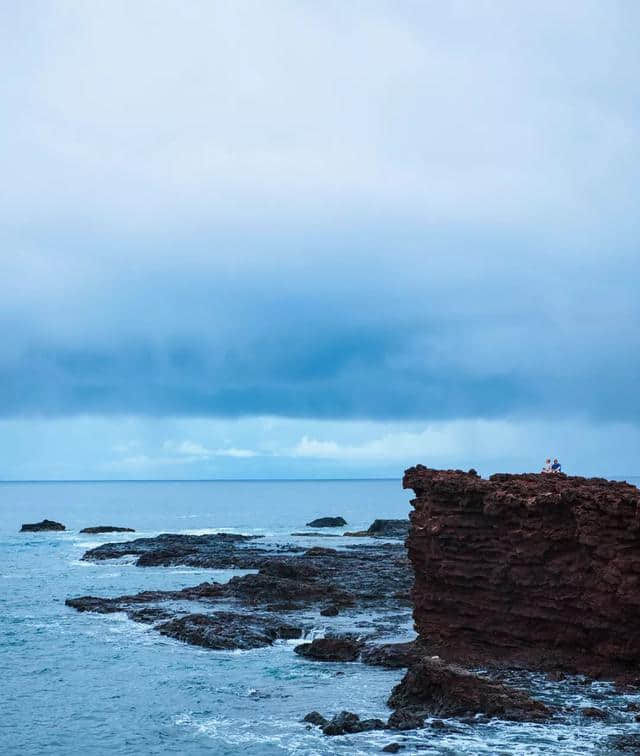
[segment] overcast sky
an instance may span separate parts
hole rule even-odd
[[[547,455],[558,456],[570,472],[607,475],[640,475],[640,215],[637,208],[640,177],[640,5],[633,0],[543,2],[341,2],[57,1],[0,4],[0,332],[0,479],[393,476],[413,463],[494,470],[538,470]]]

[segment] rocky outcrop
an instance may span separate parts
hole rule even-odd
[[[409,519],[377,519],[364,531],[345,532],[343,536],[360,537],[394,538],[405,539],[409,531]]]
[[[228,533],[215,533],[202,535],[164,534],[151,538],[140,538],[130,541],[103,544],[86,552],[82,558],[89,561],[97,561],[118,558],[125,556],[137,556],[137,566],[170,566],[181,565],[197,567],[228,568],[228,567],[253,568],[255,560],[251,558],[260,552],[245,549],[239,552],[237,546],[248,544],[262,537]]]
[[[225,611],[208,615],[200,614],[189,614],[159,625],[156,629],[160,634],[177,639],[190,644],[212,649],[250,649],[272,645],[276,639],[296,639],[301,637],[303,631],[300,627],[279,621],[270,616],[254,614],[250,615]]]
[[[417,466],[405,472],[403,486],[415,490],[407,548],[416,575],[413,593],[415,626],[423,643],[445,658],[473,663],[506,663],[534,668],[559,669],[604,677],[637,676],[640,667],[640,490],[626,483],[559,475],[518,475],[498,474],[484,480],[473,471],[440,471]]]
[[[258,571],[254,574],[239,575],[224,583],[206,582],[179,590],[168,591],[152,590],[116,597],[81,596],[67,599],[66,605],[82,612],[107,613],[124,612],[132,620],[152,625],[154,630],[189,643],[210,648],[251,648],[279,637],[298,637],[302,622],[293,626],[298,635],[285,636],[281,628],[292,625],[287,621],[272,619],[276,614],[298,612],[318,612],[328,619],[338,614],[347,617],[366,611],[363,634],[370,640],[380,635],[398,631],[408,620],[409,603],[406,598],[413,577],[404,548],[400,544],[386,543],[362,544],[337,550],[318,547],[307,549],[288,544],[263,546],[246,536],[227,534],[196,536],[167,535],[106,544],[85,553],[85,560],[103,560],[130,555],[138,556],[138,566],[153,564],[184,564],[215,569],[235,567]],[[362,645],[358,640],[327,639],[324,650],[318,641],[307,645],[313,648],[307,657],[319,660],[357,658]],[[370,618],[371,610],[375,610],[376,617]]]
[[[478,714],[514,721],[543,721],[551,715],[551,711],[543,704],[530,698],[526,693],[497,682],[481,677],[453,664],[448,664],[437,658],[424,658],[410,668],[403,679],[394,689],[388,703],[396,712],[390,719],[390,725],[396,729],[412,729],[427,716],[451,717],[474,716]]]
[[[330,636],[323,638],[316,638],[310,643],[304,643],[297,646],[294,649],[296,653],[306,658],[317,661],[332,661],[347,662],[356,661],[364,644],[362,640],[348,636]]]
[[[363,720],[356,714],[346,711],[342,711],[331,719],[322,729],[324,734],[333,736],[337,735],[352,734],[376,730],[385,729],[385,723],[381,720],[376,718]]]
[[[114,526],[95,526],[93,527],[88,527],[81,530],[80,529],[80,533],[89,534],[101,534],[115,532],[135,532],[135,530],[131,528]]]
[[[30,532],[53,531],[66,531],[66,527],[62,524],[51,520],[45,519],[38,523],[28,523],[22,524],[20,532]]]
[[[341,527],[346,525],[348,523],[341,517],[322,517],[314,520],[306,524],[308,528],[309,527],[317,528],[330,527]]]

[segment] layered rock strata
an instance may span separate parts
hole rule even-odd
[[[421,642],[443,657],[473,663],[498,662],[537,668],[554,668],[606,677],[635,676],[640,670],[640,490],[626,483],[561,475],[519,475],[497,474],[485,480],[474,472],[432,470],[420,465],[406,470],[402,485],[415,491],[407,548],[416,576],[413,590],[414,620]]]

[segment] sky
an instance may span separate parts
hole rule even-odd
[[[0,333],[0,480],[69,479],[398,477],[415,463],[492,472],[539,470],[546,456],[558,457],[570,473],[615,476],[640,475],[640,216],[637,205],[640,170],[640,5],[634,1],[440,1],[260,2],[28,0],[0,5]]]

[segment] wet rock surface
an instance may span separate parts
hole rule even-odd
[[[26,523],[22,524],[20,532],[30,532],[53,531],[65,531],[66,529],[64,525],[55,521],[45,519],[37,523]]]
[[[640,666],[640,490],[626,483],[559,475],[518,475],[496,474],[485,480],[472,471],[443,471],[417,466],[406,471],[402,485],[415,491],[407,549],[416,574],[413,595],[415,626],[432,653],[467,664],[494,664],[584,674],[596,677],[636,680]]]
[[[361,720],[358,715],[347,711],[342,711],[331,719],[322,729],[324,734],[333,736],[338,735],[351,734],[374,730],[385,729],[385,723],[381,720],[376,718],[372,719]]]
[[[512,721],[545,721],[552,715],[551,710],[542,703],[531,698],[524,692],[503,684],[479,676],[457,665],[448,664],[438,659],[424,658],[410,668],[403,679],[394,689],[387,704],[397,710],[396,716],[399,721],[405,717],[425,718],[425,716],[458,717],[475,715],[479,713]]]
[[[264,545],[253,537],[227,533],[201,536],[164,535],[118,543],[109,543],[87,551],[83,559],[99,561],[131,555],[137,556],[137,565],[186,565],[219,569],[238,568],[256,570],[255,574],[237,575],[224,584],[210,581],[175,591],[147,591],[113,598],[84,596],[67,599],[66,604],[80,611],[103,613],[125,612],[131,619],[153,625],[162,634],[208,648],[248,648],[267,644],[284,637],[297,638],[308,623],[281,619],[297,613],[312,611],[323,617],[357,618],[359,611],[382,612],[382,617],[367,622],[362,635],[370,638],[392,631],[408,621],[410,606],[406,597],[413,578],[403,545],[385,543],[351,546],[338,550],[315,547],[306,549],[288,544]],[[299,650],[300,655],[320,661],[357,659],[365,642],[351,637],[316,639]],[[297,635],[279,634],[278,627],[295,627]]]
[[[101,534],[115,532],[135,532],[135,530],[131,528],[115,526],[94,526],[92,527],[88,527],[81,530],[80,529],[80,533],[91,534]]]
[[[307,523],[307,527],[319,528],[328,527],[334,528],[335,527],[341,527],[347,525],[347,523],[345,519],[341,517],[322,517],[312,520],[311,522]]]
[[[189,614],[159,625],[156,628],[160,634],[180,640],[187,643],[212,649],[249,649],[271,645],[276,639],[296,639],[301,637],[303,631],[301,627],[280,622],[272,617],[256,614],[251,615],[229,612],[217,612],[213,614]]]
[[[255,557],[263,553],[262,549],[255,551],[247,549],[240,552],[235,548],[240,544],[247,544],[257,540],[261,537],[226,533],[202,535],[163,534],[152,538],[140,538],[130,541],[104,544],[86,552],[82,558],[88,561],[95,561],[119,558],[127,556],[137,556],[137,566],[169,566],[180,565],[196,567],[229,568],[255,568]]]
[[[328,720],[317,711],[313,711],[304,716],[302,721],[308,723],[318,726],[322,727],[327,724]]]

